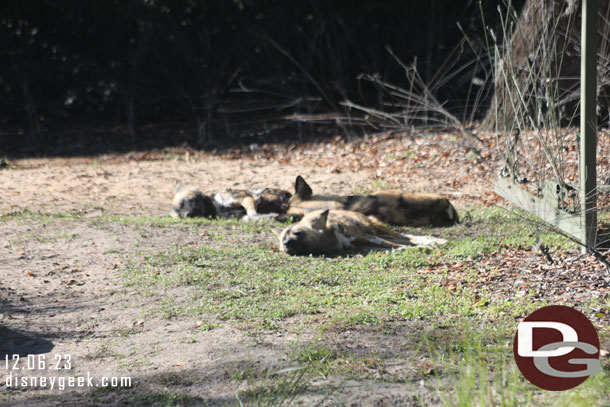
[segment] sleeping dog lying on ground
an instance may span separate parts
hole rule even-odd
[[[452,225],[459,222],[459,218],[457,212],[449,200],[439,195],[418,193],[409,193],[397,190],[378,191],[370,195],[351,195],[347,196],[325,195],[315,195],[310,187],[302,177],[298,176],[295,182],[295,194],[290,198],[287,215],[302,216],[312,211],[328,209],[335,210],[346,210],[358,212],[375,218],[380,221],[395,225],[412,226],[421,226],[425,225],[442,226]]]
[[[426,236],[404,235],[390,229],[374,218],[369,218],[360,213],[351,211],[326,209],[313,211],[305,215],[299,222],[284,229],[279,236],[280,251],[292,255],[334,255],[371,246],[392,249],[398,249],[411,246],[431,246],[446,243],[444,239]]]
[[[203,194],[201,191],[194,187],[186,187],[181,184],[180,181],[176,181],[176,192],[172,202],[172,206],[169,215],[175,218],[199,217],[214,218],[217,216],[217,211],[213,201],[209,196]]]
[[[251,190],[234,190],[228,189],[215,194],[213,199],[193,187],[185,187],[177,180],[176,185],[176,193],[173,199],[170,215],[175,218],[198,217],[240,217],[245,220],[255,220],[263,218],[263,214],[285,214],[288,207],[288,201],[291,196],[289,192],[278,189],[270,188]]]

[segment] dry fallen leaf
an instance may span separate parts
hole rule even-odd
[[[434,366],[432,362],[427,360],[419,363],[419,367],[423,374],[428,375],[432,374],[435,371]]]

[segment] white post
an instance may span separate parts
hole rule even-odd
[[[597,136],[596,98],[597,86],[596,82],[597,72],[597,53],[598,35],[597,31],[598,7],[598,0],[582,0],[581,62],[580,148],[579,170],[580,174],[580,189],[582,241],[586,246],[583,250],[595,247],[597,231],[597,219],[596,212],[597,202],[596,179],[596,158]]]

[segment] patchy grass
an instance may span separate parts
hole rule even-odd
[[[426,354],[431,367],[418,369],[428,386],[433,386],[446,406],[495,405],[505,406],[578,405],[579,400],[589,400],[604,396],[610,382],[607,372],[573,391],[557,395],[540,392],[523,378],[512,362],[510,347],[516,320],[546,304],[529,296],[501,298],[484,293],[472,294],[467,283],[475,278],[477,273],[465,271],[461,285],[447,287],[444,273],[419,273],[427,266],[441,262],[449,263],[466,259],[474,259],[484,254],[510,247],[531,247],[540,242],[554,250],[566,250],[575,248],[574,243],[541,228],[537,230],[528,215],[494,208],[476,208],[463,212],[463,224],[447,228],[401,228],[407,233],[438,235],[449,240],[448,245],[435,249],[418,249],[350,255],[335,258],[290,256],[279,253],[269,243],[246,247],[173,247],[145,258],[143,264],[129,266],[125,274],[125,283],[152,292],[178,287],[189,287],[189,298],[166,300],[158,309],[165,318],[181,315],[209,315],[220,321],[233,321],[249,329],[281,332],[296,320],[313,328],[341,331],[369,326],[377,330],[388,324],[408,324],[415,320],[448,326],[447,334],[436,337],[413,333],[414,355]],[[248,405],[276,405],[293,401],[310,387],[313,376],[376,377],[386,381],[412,383],[413,375],[384,375],[384,355],[373,352],[363,356],[340,354],[322,340],[289,358],[293,363],[286,368],[270,366],[260,373],[243,368],[232,376],[248,383],[247,390],[239,394],[239,402]],[[276,225],[259,225],[231,221],[189,220],[182,223],[220,232],[229,240],[236,234],[270,233]],[[592,301],[590,307],[605,306]],[[271,235],[266,242],[276,242]],[[431,373],[437,380],[428,380]]]
[[[133,406],[155,406],[159,407],[188,406],[197,406],[204,405],[204,400],[184,394],[179,393],[166,390],[161,392],[152,392],[143,390],[134,392],[128,389],[105,387],[100,387],[91,392],[91,398],[98,403],[102,403],[102,405],[107,405],[109,399],[118,398],[121,404]]]
[[[486,406],[490,405],[507,406],[528,406],[533,404],[535,388],[525,380],[511,360],[511,355],[510,337],[491,330],[481,332],[477,327],[468,327],[455,332],[454,340],[449,344],[436,338],[423,337],[422,343],[429,361],[428,372],[437,378],[435,386],[440,395],[445,406]]]
[[[31,211],[27,209],[22,210],[0,216],[0,224],[11,221],[20,220],[31,220],[35,221],[46,222],[58,219],[87,222],[96,226],[102,227],[111,223],[140,226],[172,227],[177,225],[194,229],[199,229],[204,230],[210,233],[214,231],[229,231],[248,235],[263,232],[272,232],[272,230],[281,228],[283,225],[279,223],[261,221],[247,222],[243,222],[238,219],[233,218],[227,219],[215,219],[197,218],[175,219],[168,216],[151,216],[145,215],[133,216],[105,215],[88,218],[78,214],[62,213],[51,213],[35,211]],[[65,232],[66,233],[57,238],[72,238],[78,235]]]
[[[310,388],[314,379],[326,377],[329,373],[335,357],[334,352],[316,340],[310,345],[303,347],[297,342],[291,344],[286,356],[286,361],[277,366],[273,364],[261,370],[257,370],[253,363],[249,363],[246,368],[235,371],[231,376],[238,382],[245,383],[247,389],[236,394],[239,406],[288,406],[293,404],[299,396]]]
[[[411,233],[432,233],[448,238],[450,242],[441,248],[431,250],[411,249],[387,252],[372,252],[366,255],[358,254],[335,258],[313,257],[295,257],[278,253],[268,246],[217,248],[203,246],[193,247],[174,247],[145,258],[143,265],[130,267],[125,274],[126,284],[152,290],[170,287],[188,286],[192,288],[192,297],[185,301],[166,299],[158,309],[167,318],[179,315],[211,314],[220,320],[258,322],[262,328],[270,321],[279,321],[293,316],[324,315],[347,326],[376,323],[389,320],[434,319],[444,317],[456,319],[485,317],[495,319],[502,317],[508,320],[526,313],[541,305],[530,300],[527,296],[519,299],[483,298],[470,294],[466,285],[448,288],[444,284],[445,276],[437,274],[419,274],[418,270],[431,264],[475,257],[502,247],[534,245],[537,238],[523,218],[497,209],[477,209],[469,212],[464,224],[445,229],[403,228]],[[258,233],[270,230],[272,226],[230,221],[204,221],[188,222],[224,230],[228,235]],[[548,233],[537,237],[550,247],[566,247],[572,244],[566,240]]]
[[[586,407],[590,406],[595,407],[606,407],[610,405],[610,370],[607,365],[602,373],[592,376],[582,385],[572,390],[566,392],[562,392],[555,395],[553,403],[549,403],[549,405],[562,406]]]
[[[446,406],[468,407],[473,406],[566,406],[607,406],[610,399],[610,370],[607,365],[601,374],[594,375],[577,388],[562,392],[554,392],[542,391],[531,384],[522,376],[512,359],[512,335],[485,332],[481,332],[476,329],[464,329],[460,335],[456,335],[453,348],[436,347],[424,338],[427,349],[435,367],[433,372],[439,379],[443,370],[448,378],[438,389]]]
[[[144,233],[154,228],[183,228],[197,231],[201,239],[187,245],[171,246],[157,253],[133,256],[125,263],[124,284],[142,293],[162,299],[155,303],[154,312],[166,319],[188,316],[201,321],[190,341],[196,341],[208,331],[233,323],[252,334],[284,334],[298,326],[323,333],[311,344],[296,344],[273,365],[263,367],[252,362],[228,373],[241,388],[236,403],[244,405],[289,405],[311,390],[316,379],[332,376],[357,379],[366,378],[385,383],[399,383],[411,387],[416,395],[422,387],[437,394],[446,406],[494,405],[505,406],[572,406],[601,405],[610,398],[610,373],[608,369],[571,391],[558,394],[539,391],[523,378],[512,361],[511,343],[517,319],[546,304],[530,295],[502,297],[483,290],[474,295],[469,285],[477,280],[476,270],[465,269],[456,285],[447,285],[451,264],[507,248],[531,247],[540,242],[553,250],[572,250],[575,246],[570,241],[542,229],[538,231],[527,215],[494,208],[475,208],[461,212],[463,223],[449,228],[401,228],[405,233],[432,234],[448,239],[449,244],[437,249],[410,249],[386,252],[353,253],[343,257],[292,257],[275,251],[277,238],[272,234],[282,224],[231,220],[188,219],[178,220],[167,217],[140,217],[102,216],[90,219],[72,215],[23,212],[0,217],[0,224],[9,220],[49,222],[57,218],[85,222],[100,228],[119,224],[130,225]],[[154,377],[153,383],[169,389],[142,394],[105,390],[90,393],[93,401],[117,397],[134,405],[199,405],[202,401],[175,389],[197,383],[190,375],[168,374]],[[395,351],[391,358],[403,360],[406,371],[387,373],[389,355],[380,348],[358,353],[337,349],[332,340],[333,335],[350,331],[357,335],[367,332],[391,336],[395,327],[408,327],[404,347]],[[103,339],[98,348],[85,356],[85,360],[112,358],[122,360],[124,355],[111,353],[111,343]],[[584,306],[592,314],[610,308],[610,300],[592,298]],[[119,341],[137,334],[140,330],[128,325],[112,330],[113,340]],[[120,369],[128,371],[149,363],[145,358],[118,365]],[[447,263],[447,269],[432,273],[426,272],[428,266]],[[78,234],[56,234],[57,239],[73,239]],[[119,251],[111,248],[105,254]],[[607,327],[600,335],[608,335]]]
[[[107,215],[95,218],[96,222],[102,223],[113,222],[121,224],[148,226],[156,226],[163,227],[175,225],[182,225],[197,228],[218,228],[231,229],[241,233],[254,232],[259,232],[263,230],[270,230],[272,223],[260,221],[243,222],[236,218],[222,218],[218,219],[200,218],[191,218],[177,219],[167,216],[149,216],[145,215],[131,216]]]
[[[31,211],[26,208],[18,211],[0,216],[0,223],[5,223],[10,221],[19,220],[25,220],[48,221],[56,219],[62,219],[73,220],[77,221],[86,220],[82,216],[75,214],[39,212],[40,211]]]
[[[222,325],[218,323],[207,322],[209,323],[201,323],[203,324],[197,326],[197,331],[204,332],[213,330],[220,327]]]

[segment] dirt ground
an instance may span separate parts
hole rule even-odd
[[[234,405],[239,384],[231,376],[231,372],[247,369],[247,362],[260,367],[272,365],[290,342],[311,340],[315,333],[251,334],[227,324],[207,332],[197,331],[197,321],[187,318],[166,319],[150,310],[166,298],[183,294],[170,291],[161,296],[144,297],[124,287],[119,280],[125,264],[164,249],[169,245],[186,245],[198,243],[202,236],[189,227],[165,229],[112,222],[103,225],[58,217],[34,218],[6,218],[0,228],[0,274],[2,278],[0,289],[2,353],[70,355],[72,364],[67,376],[130,376],[143,406],[154,403],[144,395],[166,394],[168,384],[180,383],[193,398],[191,402],[204,405]],[[368,171],[334,173],[331,169],[263,161],[224,160],[207,156],[194,159],[182,155],[161,160],[119,160],[106,157],[62,159],[26,159],[12,162],[10,168],[2,170],[0,181],[0,214],[7,215],[24,211],[73,214],[93,219],[103,215],[163,215],[168,211],[176,178],[209,193],[220,189],[272,186],[291,190],[296,174],[304,176],[317,191],[345,193],[370,186],[375,176]],[[352,405],[409,405],[417,402],[414,392],[398,384],[371,382],[342,383],[362,389],[358,391],[339,391],[326,401],[353,399]],[[92,403],[90,388],[73,392],[24,389],[3,389],[0,393],[0,404],[11,406],[83,405]],[[399,333],[371,333],[351,337],[347,332],[337,339],[337,345],[365,354],[377,343],[395,345],[405,337]],[[133,394],[116,392],[99,399],[100,404],[132,404]],[[3,366],[0,384],[4,388],[11,370]],[[33,374],[59,377],[67,373],[53,370]],[[326,392],[313,393],[311,402],[324,399]],[[19,375],[30,374],[23,359]],[[268,244],[274,244],[273,236],[267,236]],[[47,360],[47,366],[55,366],[55,361]]]
[[[100,389],[83,388],[75,392],[5,388],[9,370],[0,368],[0,404],[10,406],[38,406],[125,405],[129,404],[154,405],[156,400],[171,400],[173,392],[190,394],[189,402],[198,405],[236,405],[236,393],[247,385],[235,380],[235,372],[278,363],[278,355],[287,355],[289,343],[311,341],[317,333],[297,329],[281,333],[249,332],[229,324],[204,332],[198,329],[198,320],[185,317],[165,318],[152,310],[166,299],[186,294],[176,289],[144,296],[119,281],[126,264],[137,262],[172,245],[201,245],[201,234],[194,228],[179,226],[171,229],[116,222],[97,223],[52,216],[43,217],[5,217],[0,226],[0,308],[0,334],[2,353],[70,355],[72,363],[71,371],[42,371],[47,376],[85,376],[89,373],[97,380],[103,376],[132,377],[132,390],[105,393]],[[354,171],[335,165],[314,166],[310,163],[299,165],[264,159],[229,160],[207,155],[192,156],[188,153],[153,157],[105,156],[90,158],[25,159],[12,162],[10,167],[0,171],[0,215],[28,212],[73,214],[92,220],[104,215],[164,215],[168,211],[176,179],[209,193],[226,188],[276,187],[291,190],[296,174],[305,177],[318,193],[346,193],[374,188],[380,184],[380,174],[368,169]],[[440,403],[438,393],[424,390],[423,383],[414,377],[410,385],[374,378],[333,383],[339,388],[328,397],[329,381],[315,380],[306,405],[393,406],[420,405],[420,400],[432,405]],[[387,330],[337,333],[333,346],[348,349],[352,354],[369,355],[373,352],[383,353],[386,367],[379,374],[392,377],[399,373],[405,377],[402,351],[414,326],[399,326]],[[458,206],[467,205],[490,191],[488,183],[459,183],[459,189],[450,189],[463,174],[456,170],[445,176],[430,176],[430,171],[424,169],[402,177],[388,175],[389,186],[410,186],[414,190],[445,193]],[[274,236],[261,236],[266,244],[275,244]],[[54,366],[56,361],[47,360],[47,366]]]
[[[302,175],[324,192],[337,191],[344,193],[370,180],[370,174],[365,171],[339,174],[334,174],[327,169],[267,162],[228,160],[206,156],[190,159],[180,156],[161,160],[118,160],[107,157],[95,158],[85,158],[29,159],[16,161],[11,169],[2,172],[0,214],[5,214],[26,208],[33,211],[79,213],[94,216],[100,213],[130,215],[162,215],[167,213],[174,191],[175,180],[179,180],[185,185],[197,186],[205,193],[213,193],[225,188],[250,188],[275,187],[292,191],[296,175]]]

